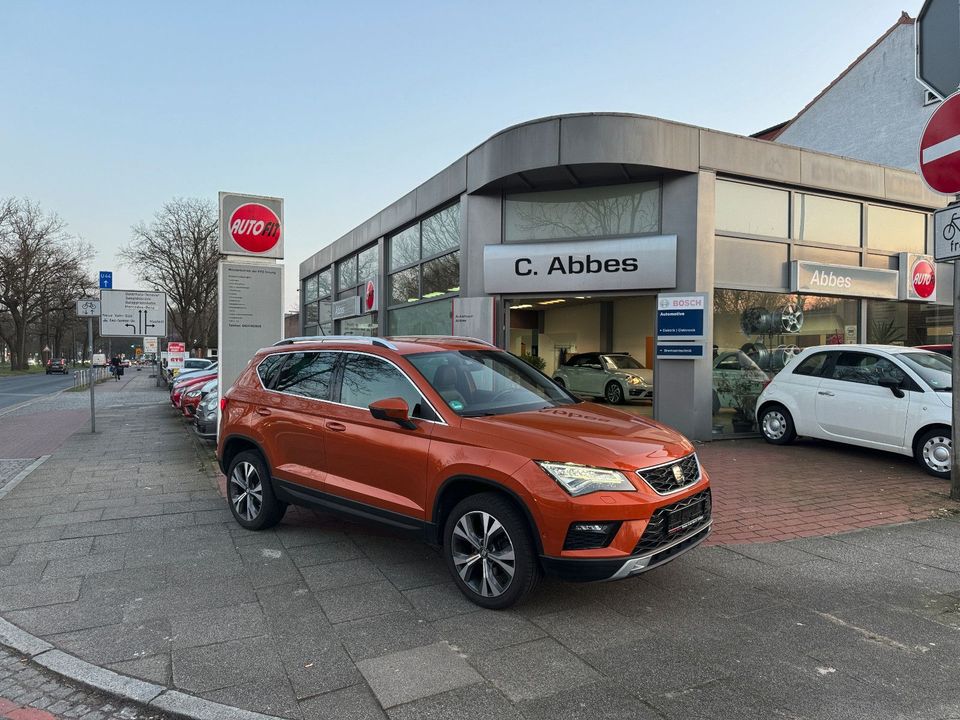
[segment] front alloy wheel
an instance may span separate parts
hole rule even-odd
[[[931,475],[945,479],[950,477],[952,449],[952,442],[949,431],[945,430],[933,430],[925,434],[918,443],[919,452],[917,458],[922,468]]]
[[[541,575],[539,565],[526,520],[509,500],[499,493],[483,493],[462,499],[448,516],[444,532],[444,554],[455,582],[467,598],[480,606],[492,609],[502,609],[517,603],[532,590]]]
[[[791,443],[796,436],[791,415],[785,408],[779,405],[772,405],[763,411],[760,425],[764,437],[769,443],[781,445]]]
[[[622,386],[617,382],[614,381],[607,384],[604,396],[607,402],[611,404],[619,404],[623,402],[624,396]]]

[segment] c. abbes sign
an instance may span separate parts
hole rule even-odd
[[[236,194],[221,192],[219,197],[221,230],[220,235],[220,252],[225,255],[240,255],[279,259],[283,259],[283,200],[279,198]]]
[[[275,213],[266,206],[256,203],[243,204],[233,212],[230,218],[229,228],[231,236],[238,245],[249,252],[261,254],[270,250],[280,241],[282,229],[280,220]]]

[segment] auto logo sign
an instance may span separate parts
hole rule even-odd
[[[919,298],[926,299],[930,298],[934,293],[936,286],[935,268],[933,264],[924,258],[920,257],[915,260],[910,270],[910,280],[912,288],[915,293]]]
[[[369,313],[378,310],[378,291],[376,280],[369,280],[365,286],[362,299],[364,313]]]
[[[229,231],[232,238],[240,247],[249,252],[258,254],[268,252],[277,245],[281,238],[282,229],[280,219],[270,208],[258,203],[247,203],[238,207],[231,215],[229,221]]]

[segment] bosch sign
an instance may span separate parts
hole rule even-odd
[[[906,300],[932,302],[936,302],[936,266],[932,257],[928,255],[909,253],[900,253],[901,278],[900,287],[900,298]]]
[[[283,226],[283,200],[279,198],[236,194],[221,192],[219,197],[220,213],[220,252],[224,255],[254,256],[282,260],[284,239]]]
[[[247,203],[237,208],[230,216],[229,229],[231,236],[240,247],[249,252],[259,254],[269,251],[280,241],[282,229],[280,219],[272,210],[265,206],[257,203]]]

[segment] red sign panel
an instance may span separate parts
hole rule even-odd
[[[936,286],[936,280],[935,269],[932,263],[922,258],[918,258],[910,269],[910,282],[914,291],[918,297],[925,299],[931,297],[935,290]]]
[[[921,174],[929,187],[935,191],[946,194],[960,193],[960,93],[956,93],[945,100],[930,117],[921,136],[919,148],[919,165]]]
[[[229,230],[232,238],[243,249],[253,253],[263,253],[269,251],[281,240],[281,223],[279,218],[269,207],[256,203],[247,203],[239,207],[232,213],[229,223]]]
[[[181,353],[185,352],[185,343],[181,342],[176,342],[170,341],[167,346],[167,351],[173,353]]]

